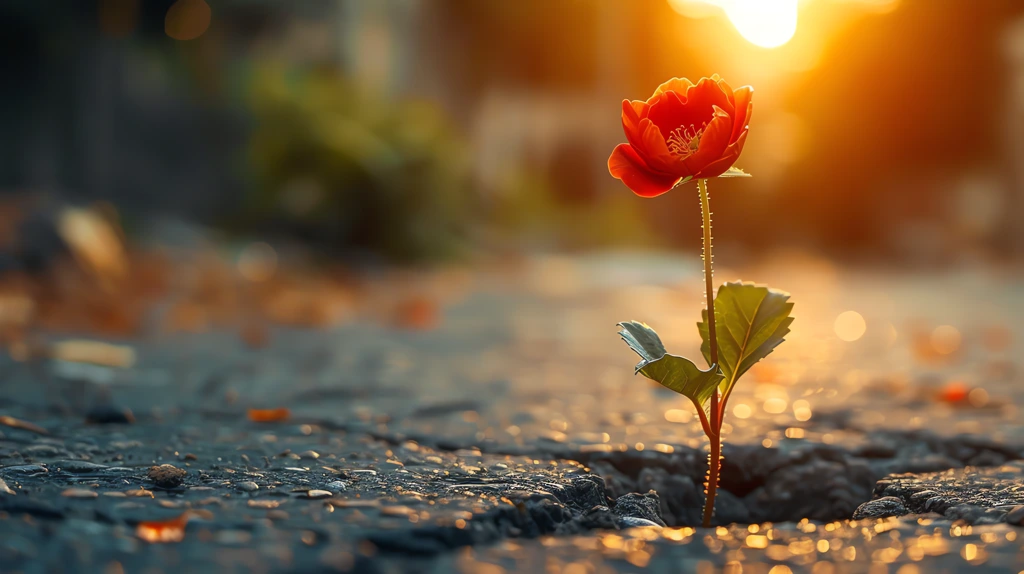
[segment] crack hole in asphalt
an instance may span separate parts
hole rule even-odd
[[[713,525],[798,521],[804,519],[825,522],[850,519],[860,504],[872,500],[877,482],[890,474],[935,472],[967,466],[994,466],[1022,458],[1022,450],[976,436],[941,437],[924,431],[880,432],[869,433],[862,444],[853,448],[806,442],[783,448],[765,448],[759,445],[727,445]],[[590,470],[565,477],[561,489],[552,488],[477,515],[461,527],[433,526],[411,530],[373,533],[367,538],[382,550],[410,553],[435,553],[462,546],[497,542],[505,538],[579,534],[596,529],[613,529],[654,524],[678,527],[700,525],[704,501],[703,485],[706,454],[698,449],[678,447],[670,454],[652,451],[597,452],[563,452],[551,457],[577,461]]]

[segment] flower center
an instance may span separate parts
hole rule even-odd
[[[707,126],[706,121],[701,128],[696,129],[693,124],[686,126],[681,126],[671,131],[669,136],[666,140],[667,146],[670,152],[681,157],[688,157],[698,150],[703,131]]]

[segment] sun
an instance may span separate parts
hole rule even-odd
[[[784,45],[794,36],[797,26],[797,0],[733,0],[724,4],[725,12],[737,30],[747,41],[764,48],[774,48]]]
[[[746,40],[759,47],[774,48],[784,45],[794,36],[797,26],[798,0],[669,0],[669,4],[679,13],[688,18],[704,18],[712,16],[720,9],[724,12],[737,30]]]

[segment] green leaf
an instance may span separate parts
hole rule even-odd
[[[733,282],[721,285],[714,301],[719,364],[725,378],[722,384],[723,395],[727,395],[737,380],[758,361],[770,354],[775,347],[782,343],[794,319],[790,316],[793,306],[787,293],[751,283]],[[703,310],[703,321],[697,324],[703,343],[701,349],[706,360],[710,363],[710,341],[707,322],[707,310]]]
[[[645,324],[634,321],[618,323],[622,329],[619,333],[622,338],[642,359],[635,369],[636,373],[642,374],[666,387],[691,399],[699,408],[703,408],[723,378],[714,364],[708,371],[702,371],[691,361],[683,357],[667,354],[663,344],[656,332]]]
[[[727,171],[717,177],[723,178],[738,177],[753,177],[742,169],[735,167],[730,167]]]

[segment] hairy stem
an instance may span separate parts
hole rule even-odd
[[[719,478],[719,473],[722,458],[721,453],[721,438],[720,434],[716,434],[709,436],[711,447],[708,459],[708,469],[706,487],[706,502],[703,517],[703,525],[706,529],[711,526],[711,522],[714,512],[714,505]]]
[[[698,184],[702,215],[704,276],[706,291],[707,319],[711,363],[717,367],[719,361],[715,320],[713,278],[712,227],[709,199],[706,179],[699,179]],[[714,502],[718,485],[718,479],[721,457],[721,438],[722,414],[719,403],[719,389],[716,388],[711,397],[710,412],[710,427],[713,433],[707,433],[711,444],[706,489],[706,501],[703,519],[703,527],[710,527],[714,509]]]

